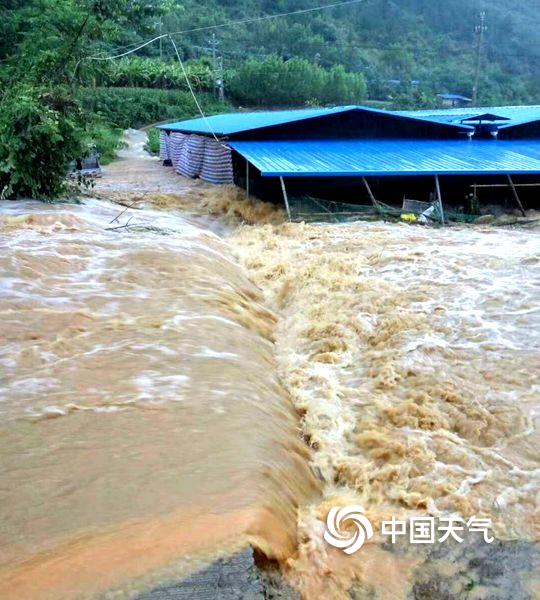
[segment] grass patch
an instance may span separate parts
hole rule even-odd
[[[97,122],[90,125],[87,131],[88,145],[90,151],[94,150],[99,154],[101,164],[105,165],[110,163],[116,158],[118,150],[124,146],[122,139],[123,131],[121,128],[110,126],[101,122]]]
[[[160,131],[152,127],[146,131],[148,140],[145,146],[145,150],[151,154],[155,155],[159,155],[160,147]]]

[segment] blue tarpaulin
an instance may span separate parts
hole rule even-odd
[[[263,176],[308,177],[425,175],[540,174],[540,141],[488,140],[335,140],[245,141],[229,142],[230,146],[261,171]]]

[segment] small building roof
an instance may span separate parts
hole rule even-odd
[[[451,94],[446,93],[442,94],[437,94],[438,97],[445,100],[458,100],[468,102],[472,102],[472,99],[458,94]]]
[[[528,106],[506,106],[473,108],[469,107],[463,108],[439,109],[395,111],[398,114],[405,116],[412,116],[442,123],[454,123],[469,122],[473,120],[478,120],[481,116],[490,115],[506,122],[498,124],[498,129],[505,129],[510,127],[540,120],[540,105],[532,105]]]
[[[540,141],[443,140],[295,140],[291,141],[245,141],[229,142],[230,146],[258,169],[263,176],[308,177],[427,175],[514,174],[540,174]]]

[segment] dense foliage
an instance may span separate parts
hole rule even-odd
[[[22,83],[12,87],[5,94],[0,105],[0,197],[22,196],[51,198],[59,195],[63,190],[66,166],[73,157],[82,154],[84,146],[84,133],[79,124],[80,117],[78,105],[71,99],[67,89],[58,88],[51,92],[48,88]]]
[[[153,85],[175,88],[179,78],[179,67],[164,62],[156,68],[156,61],[141,59],[121,62],[118,68],[111,63],[92,62],[90,67],[85,58],[103,51],[103,47],[120,44],[127,32],[133,31],[140,35],[150,34],[149,23],[162,13],[163,3],[145,0],[35,0],[6,0],[0,8],[0,198],[27,196],[53,198],[62,195],[66,188],[66,170],[70,162],[96,148],[105,161],[112,159],[120,143],[122,128],[141,126],[158,120],[194,116],[198,111],[188,91],[130,88],[114,89],[92,88],[102,77],[107,85]],[[196,64],[187,67],[191,82],[197,91],[209,87],[207,66]],[[209,102],[201,101],[209,113],[217,110],[212,97]]]
[[[347,72],[341,64],[325,69],[305,59],[291,58],[286,60],[276,55],[261,59],[246,59],[224,73],[227,84],[227,97],[239,105],[257,106],[262,105],[302,105],[307,103],[326,104],[330,103],[337,104],[359,102],[366,96],[366,84],[363,74]],[[79,81],[86,85],[91,84],[101,87],[136,87],[169,90],[188,90],[186,76],[175,57],[166,60],[134,57],[104,63],[85,65],[79,71]],[[213,92],[214,74],[210,60],[204,59],[187,62],[185,67],[187,76],[193,89],[198,92]]]
[[[164,89],[187,90],[186,78],[177,60],[163,60],[148,58],[141,58],[134,56],[104,63],[95,63],[89,66],[85,64],[82,75],[78,78],[82,84],[91,84],[102,87],[135,87]],[[198,91],[211,91],[213,87],[213,72],[208,61],[198,61],[187,64],[185,68],[187,76],[194,90]]]
[[[484,105],[540,102],[540,36],[538,21],[540,7],[537,0],[514,2],[507,0],[409,0],[365,0],[360,3],[317,12],[226,27],[216,30],[218,53],[223,55],[226,69],[233,72],[246,59],[264,61],[274,54],[284,59],[303,58],[326,69],[341,64],[346,72],[362,74],[366,80],[368,98],[372,100],[392,100],[399,96],[401,105],[408,98],[409,106],[426,97],[435,105],[437,93],[450,92],[471,96],[476,62],[476,41],[475,30],[481,10],[486,10],[486,30],[480,71],[479,102]],[[326,2],[309,0],[204,0],[184,0],[179,8],[164,15],[162,29],[169,31],[183,31],[232,20],[308,8]],[[186,57],[193,58],[209,55],[211,31],[196,31],[177,36]],[[147,54],[157,56],[157,49],[149,48]],[[169,48],[163,47],[166,56]]]
[[[148,141],[146,145],[145,144],[145,149],[150,153],[155,155],[159,154],[160,148],[160,133],[158,129],[154,128],[150,128],[147,132]]]
[[[120,30],[119,19],[131,14],[133,24],[143,19],[149,4],[123,0],[114,0],[106,3],[99,0],[37,0],[33,1],[5,0],[1,10],[0,60],[0,198],[25,196],[53,198],[62,194],[65,188],[65,173],[70,161],[85,154],[94,142],[110,143],[112,135],[119,139],[112,128],[105,132],[103,123],[83,110],[77,98],[74,77],[77,65],[91,47],[106,38],[113,40]],[[96,135],[92,132],[95,119],[97,127]]]
[[[301,105],[306,103],[321,104],[333,103],[337,104],[358,103],[364,98],[366,90],[364,76],[359,73],[348,73],[339,65],[326,70],[304,59],[296,58],[285,60],[277,56],[272,56],[262,60],[249,59],[241,63],[238,68],[229,73],[228,84],[229,96],[238,103],[250,105]]]
[[[189,92],[181,90],[167,90],[136,88],[123,88],[81,88],[78,93],[78,98],[87,112],[100,117],[103,122],[122,129],[133,128],[139,128],[149,124],[167,120],[178,120],[195,116],[197,111]],[[199,94],[198,100],[206,114],[215,114],[224,108],[210,94]]]

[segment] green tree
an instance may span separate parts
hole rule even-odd
[[[299,106],[307,103],[334,104],[360,101],[364,96],[366,90],[365,81],[361,74],[347,73],[341,65],[328,70],[313,64],[305,59],[295,58],[285,61],[276,55],[260,60],[253,59],[244,61],[228,74],[228,90],[233,99],[240,104],[264,105]]]
[[[4,95],[0,104],[0,198],[22,197],[43,198],[53,198],[61,195],[64,189],[66,166],[70,160],[83,153],[85,140],[81,122],[80,107],[72,100],[70,89],[57,87],[52,90],[27,83],[21,83],[14,86]]]
[[[68,163],[85,153],[89,123],[94,117],[83,112],[76,99],[76,83],[74,75],[79,63],[88,53],[96,52],[103,39],[117,39],[121,24],[131,20],[136,23],[143,21],[152,10],[152,2],[131,0],[38,0],[23,3],[10,0],[2,15],[8,24],[4,26],[9,38],[9,44],[2,44],[2,93],[0,97],[0,194],[1,198],[26,196],[52,198],[62,194],[65,188],[65,176]]]

